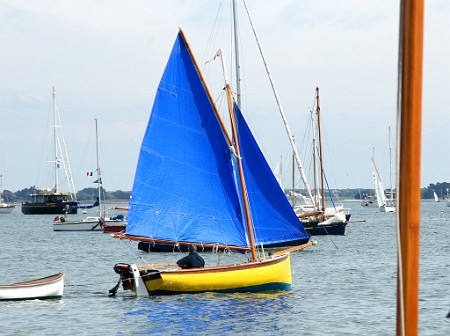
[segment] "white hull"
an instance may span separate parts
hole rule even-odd
[[[62,297],[64,288],[64,273],[60,273],[48,277],[27,281],[3,285],[0,285],[0,300],[20,300],[43,299],[58,299]]]
[[[380,206],[380,211],[383,212],[395,212],[396,209],[395,206],[382,206],[381,208]]]
[[[346,215],[347,210],[349,213],[349,209],[345,209],[342,205],[335,207],[327,207],[324,214],[326,219],[318,224],[323,226],[331,224],[345,223],[347,222]],[[314,212],[314,207],[306,205],[307,206],[296,206],[294,209],[297,215],[301,215]]]
[[[103,231],[103,226],[100,222],[100,217],[87,217],[81,220],[67,221],[55,221],[53,224],[53,230],[56,231]],[[109,218],[101,220],[104,223],[125,223],[121,220],[113,220]]]
[[[336,212],[334,215],[326,216],[326,220],[319,223],[318,226],[323,226],[332,224],[345,223],[347,222],[346,218],[345,213],[340,212]]]
[[[15,205],[11,204],[7,204],[3,203],[1,204],[0,205],[0,214],[11,214],[15,207]]]

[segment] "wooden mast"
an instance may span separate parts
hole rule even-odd
[[[317,124],[318,129],[319,145],[319,162],[320,166],[321,186],[321,209],[323,212],[323,220],[325,220],[325,185],[324,178],[323,161],[322,140],[321,135],[320,114],[320,106],[319,89],[320,88],[316,87],[316,102]]]
[[[294,210],[295,212],[296,201],[295,184],[295,154],[293,151],[292,156],[292,207]],[[295,138],[293,138],[294,144],[295,142]]]
[[[216,55],[220,55],[225,83],[225,88],[227,96],[228,110],[229,110],[232,134],[232,142],[231,146],[235,153],[237,160],[238,170],[244,209],[244,213],[246,221],[248,231],[251,254],[252,254],[252,260],[257,260],[257,256],[255,243],[253,231],[253,227],[252,220],[249,203],[248,202],[246,181],[245,181],[242,163],[242,159],[240,153],[240,147],[239,138],[237,134],[237,128],[234,111],[233,103],[233,99],[226,69],[224,58],[220,48]]]
[[[399,175],[397,183],[398,196],[397,201],[398,209],[397,213],[399,253],[398,273],[397,310],[397,335],[418,335],[419,252],[420,240],[420,170],[421,148],[421,121],[422,87],[423,36],[424,0],[402,0],[400,8],[400,31],[398,101],[399,106],[398,115],[398,136],[399,152],[397,164]]]
[[[234,147],[236,154],[237,158],[239,175],[244,206],[245,214],[247,225],[249,237],[252,256],[252,260],[257,260],[256,248],[254,243],[253,226],[252,221],[247,195],[247,190],[246,183],[244,178],[242,162],[240,151],[239,139],[237,135],[237,128],[234,113],[233,103],[231,91],[230,87],[227,82],[225,87],[227,94],[228,105],[230,113],[230,117],[234,142]]]

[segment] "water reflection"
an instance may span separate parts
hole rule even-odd
[[[126,334],[174,334],[182,332],[184,334],[233,334],[237,332],[247,334],[279,334],[282,330],[286,330],[286,320],[280,318],[280,315],[289,315],[294,307],[288,300],[292,292],[267,293],[239,293],[233,294],[207,293],[192,295],[163,296],[146,298],[126,299],[122,301],[124,311],[126,312],[120,320],[126,329],[118,333],[119,335]]]

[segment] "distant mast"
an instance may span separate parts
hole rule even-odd
[[[241,80],[240,73],[240,63],[239,50],[238,29],[238,24],[237,13],[236,0],[232,0],[233,18],[233,23],[234,37],[235,57],[236,79],[236,88],[237,104],[240,109],[241,107],[241,91],[240,84]]]
[[[55,89],[53,86],[52,97],[52,103],[53,117],[54,123],[53,130],[53,134],[54,140],[53,138],[54,148],[54,169],[55,173],[54,180],[54,193],[58,193],[59,192],[58,167],[59,169],[58,154],[57,133],[57,129],[56,102]]]
[[[102,182],[101,172],[100,168],[99,159],[99,154],[98,141],[99,143],[98,136],[98,120],[95,116],[95,125],[96,145],[96,166],[97,164],[96,171],[96,175],[97,181],[96,179],[97,186],[98,198],[99,206],[98,204],[99,210],[99,217],[102,218],[102,210],[101,194]],[[106,215],[107,214],[103,214],[104,215]]]
[[[56,92],[53,86],[52,94],[53,126],[53,148],[54,161],[47,161],[54,164],[54,184],[53,193],[60,193],[60,189],[59,185],[60,183],[58,169],[64,169],[65,179],[67,186],[69,190],[70,199],[76,201],[76,190],[71,169],[70,164],[68,153],[65,142],[64,136],[62,130],[62,126],[58,106],[56,100]]]
[[[323,158],[322,141],[321,132],[320,111],[320,104],[319,89],[320,88],[316,87],[316,105],[317,121],[317,125],[319,141],[319,162],[320,166],[321,188],[321,209],[323,212],[324,220],[325,218],[325,208],[326,210],[325,201],[325,184],[324,177]]]

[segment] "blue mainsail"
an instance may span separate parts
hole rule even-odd
[[[247,247],[230,160],[229,146],[218,122],[213,108],[182,36],[178,34],[170,56],[157,91],[149,122],[142,143],[131,196],[126,234],[179,242],[196,242],[242,246]]]
[[[130,203],[126,235],[142,237],[173,242],[189,242],[215,244],[242,247],[249,247],[239,200],[240,198],[232,163],[233,159],[228,141],[216,115],[214,107],[208,95],[183,36],[180,31],[177,37],[157,91],[153,107],[141,147]],[[247,149],[241,149],[241,156],[249,155],[250,159],[245,160],[245,167],[250,176],[250,193],[248,197],[255,222],[256,242],[273,243],[296,240],[309,237],[306,233],[290,207],[285,209],[286,199],[280,188],[276,189],[272,181],[276,181],[241,115],[239,126],[244,138],[242,147],[249,145]],[[289,214],[280,214],[286,210],[290,210]],[[293,224],[292,215],[297,221]],[[263,186],[268,180],[269,186]]]

